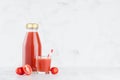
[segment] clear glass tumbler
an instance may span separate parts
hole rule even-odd
[[[49,74],[50,70],[51,62],[51,57],[45,56],[37,56],[36,59],[36,68],[38,73],[42,73]]]

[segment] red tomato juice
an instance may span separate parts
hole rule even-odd
[[[23,62],[22,60],[23,65],[28,64],[31,66],[33,71],[36,71],[36,59],[35,61],[36,56],[41,56],[41,44],[38,32],[27,32],[26,35],[23,45],[23,57],[22,55],[23,59],[22,58]]]
[[[37,58],[36,61],[37,71],[40,72],[49,72],[50,71],[51,59],[49,58]]]

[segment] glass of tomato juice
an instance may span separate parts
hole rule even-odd
[[[47,56],[37,56],[36,59],[36,68],[38,73],[42,73],[49,74],[51,63],[51,57]]]

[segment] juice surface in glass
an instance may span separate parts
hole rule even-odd
[[[37,31],[37,25],[31,23],[31,24],[26,25],[29,27],[27,27],[28,31],[27,30],[26,34],[23,45],[23,54],[22,58],[23,56],[22,61],[23,65],[28,64],[31,66],[33,71],[36,71],[36,59],[35,61],[36,56],[41,56],[41,44],[38,32]]]
[[[50,71],[51,59],[50,57],[44,57],[40,56],[42,57],[36,58],[36,63],[37,71],[40,72],[49,72]]]

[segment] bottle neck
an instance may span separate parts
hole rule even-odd
[[[26,29],[27,32],[38,32],[38,29]]]

